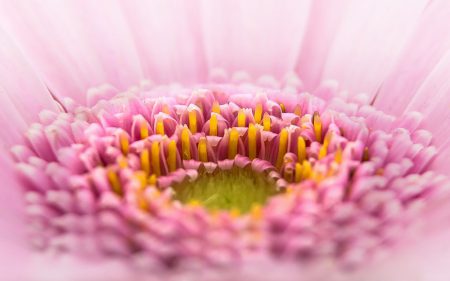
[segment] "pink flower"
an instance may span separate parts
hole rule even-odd
[[[318,1],[227,1],[77,2],[2,2],[0,8],[0,72],[2,143],[1,173],[3,181],[0,230],[2,275],[8,280],[448,280],[449,220],[448,137],[449,114],[450,32],[448,27],[450,6],[446,1]]]

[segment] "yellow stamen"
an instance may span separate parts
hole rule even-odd
[[[145,172],[141,171],[138,171],[134,173],[136,179],[139,183],[141,191],[142,190],[144,190],[147,185],[147,176]]]
[[[328,146],[327,144],[323,144],[320,149],[319,152],[318,159],[320,160],[326,157],[328,150]]]
[[[157,181],[157,176],[154,174],[152,174],[148,179],[149,186],[150,185],[154,185],[152,186],[156,185]]]
[[[294,114],[298,115],[296,116],[300,116],[302,115],[302,111],[300,105],[296,105],[296,107],[294,109]]]
[[[168,154],[167,159],[169,172],[172,172],[176,170],[176,157],[177,149],[175,140],[171,140],[168,146]]]
[[[270,131],[271,127],[271,121],[270,116],[267,112],[265,113],[264,114],[263,119],[263,123],[264,131]]]
[[[255,110],[255,114],[254,115],[255,121],[256,123],[260,123],[262,118],[263,109],[262,104],[258,103],[256,106]]]
[[[306,144],[304,138],[301,136],[299,136],[297,142],[297,152],[298,162],[301,163],[306,159]]]
[[[302,165],[303,169],[302,174],[302,179],[306,179],[310,177],[312,173],[312,169],[311,164],[309,161],[305,160]]]
[[[261,205],[257,204],[253,204],[251,210],[251,217],[252,219],[257,221],[262,219],[263,218],[263,214]]]
[[[148,149],[144,149],[141,153],[140,156],[141,168],[142,172],[143,170],[147,175],[150,174],[151,168],[150,169],[149,151]]]
[[[322,141],[322,124],[319,113],[316,111],[313,116],[313,124],[315,136],[317,141],[320,142]]]
[[[196,110],[192,110],[190,111],[189,112],[189,128],[192,133],[197,133],[197,114]]]
[[[166,114],[170,114],[170,110],[168,105],[166,104],[165,103],[162,107],[162,112]]]
[[[280,131],[280,136],[278,148],[278,153],[277,157],[276,166],[279,170],[280,169],[283,163],[283,158],[287,151],[287,147],[288,139],[289,134],[286,128],[283,128],[281,132]]]
[[[240,127],[245,127],[246,125],[246,118],[244,110],[241,109],[238,114],[237,121],[237,126]]]
[[[203,137],[199,139],[198,148],[199,160],[202,162],[208,162],[207,147],[206,139],[207,138]]]
[[[125,133],[121,133],[119,137],[120,147],[123,154],[128,154],[129,150],[129,141],[127,135]]]
[[[280,107],[283,114],[284,113],[286,112],[286,108],[284,104],[282,103],[280,103]]]
[[[165,135],[165,132],[163,119],[159,119],[156,124],[156,133],[160,135]]]
[[[216,114],[212,114],[210,119],[209,128],[209,134],[212,136],[217,136],[218,132],[218,123],[217,116]]]
[[[249,158],[252,160],[257,157],[256,156],[257,144],[256,142],[257,132],[256,126],[255,128],[254,124],[249,124],[248,135],[248,142]]]
[[[341,147],[339,146],[335,153],[335,159],[334,159],[336,163],[340,164],[342,161],[342,157],[343,155]]]
[[[300,182],[302,179],[302,165],[300,163],[296,163],[295,168],[295,182]]]
[[[148,124],[146,121],[142,121],[140,124],[140,138],[142,139],[146,139],[148,136],[149,135]]]
[[[152,165],[154,173],[156,176],[160,176],[161,175],[160,162],[160,146],[159,142],[155,141],[156,142],[153,142],[151,147]]]
[[[233,127],[230,131],[229,139],[228,152],[228,158],[230,159],[234,159],[237,154],[238,148],[239,132],[234,128]]]
[[[107,172],[107,177],[113,191],[114,192],[119,195],[122,195],[122,190],[120,181],[119,177],[116,172],[111,169],[110,168]]]
[[[215,113],[220,114],[220,106],[218,102],[216,101],[214,101],[212,106],[212,110],[211,111]]]
[[[185,127],[184,127],[181,134],[182,153],[182,158],[185,160],[189,160],[191,159],[190,146],[190,138],[189,129]]]
[[[118,157],[117,162],[120,168],[123,169],[128,167],[128,165],[127,158],[121,155],[121,156]]]

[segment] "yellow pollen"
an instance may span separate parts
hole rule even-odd
[[[212,106],[212,110],[211,111],[215,113],[220,114],[220,106],[218,102],[216,101],[214,101]]]
[[[217,136],[218,132],[218,123],[217,116],[216,114],[212,114],[210,119],[209,128],[209,134],[212,136]]]
[[[286,112],[286,108],[284,104],[282,103],[280,103],[280,107],[283,114],[284,113]]]
[[[156,126],[156,133],[160,135],[165,135],[164,123],[162,119],[161,119],[157,121]]]
[[[309,161],[305,160],[302,165],[303,169],[302,174],[302,179],[305,179],[310,177],[312,173],[312,169],[311,164]]]
[[[202,162],[208,162],[207,147],[206,139],[205,137],[201,137],[198,144],[198,150],[199,160]]]
[[[157,181],[157,176],[154,174],[152,174],[148,179],[149,186],[150,185],[154,185],[152,186],[156,185]]]
[[[254,116],[255,122],[259,124],[261,122],[263,110],[262,104],[259,103],[256,105],[255,112]]]
[[[230,159],[234,159],[237,154],[238,147],[239,133],[235,128],[232,128],[230,131],[228,149],[228,158]]]
[[[299,136],[297,142],[297,152],[298,162],[301,163],[306,159],[306,144],[304,138],[301,136]]]
[[[183,160],[189,160],[191,159],[190,146],[190,138],[189,129],[186,127],[184,127],[181,134],[182,153],[182,156]]]
[[[138,182],[140,186],[140,190],[144,190],[147,185],[147,176],[145,172],[141,171],[138,171],[134,173],[135,178]]]
[[[301,116],[302,115],[302,111],[300,105],[296,105],[294,109],[294,114],[298,116]]]
[[[237,121],[237,126],[240,127],[245,127],[246,125],[246,118],[245,113],[243,109],[241,109],[238,114]]]
[[[120,168],[123,169],[128,167],[128,165],[127,158],[122,155],[120,155],[117,160],[117,162]]]
[[[140,123],[140,138],[142,139],[146,139],[148,136],[149,135],[148,124],[146,121],[144,121]]]
[[[110,168],[107,172],[107,177],[113,191],[114,192],[119,195],[122,195],[122,190],[120,181],[119,177],[116,172],[111,169]]]
[[[320,160],[326,157],[328,149],[328,145],[324,143],[321,147],[319,151],[318,159]]]
[[[256,156],[257,144],[256,142],[257,130],[254,124],[249,124],[248,135],[248,142],[249,158],[252,160],[257,157]]]
[[[278,149],[278,153],[277,157],[276,166],[279,170],[280,169],[283,163],[283,158],[287,151],[288,138],[289,134],[286,128],[283,128],[280,134]]]
[[[166,104],[165,103],[162,107],[162,112],[166,114],[170,114],[169,106]]]
[[[271,129],[271,124],[270,115],[268,113],[264,113],[263,119],[263,123],[264,131],[270,131]]]
[[[189,128],[192,133],[197,133],[197,114],[196,110],[192,110],[190,111],[189,112]]]
[[[334,159],[336,163],[340,164],[342,161],[342,150],[340,146],[339,146],[335,153],[335,159]]]
[[[150,174],[151,168],[150,169],[149,151],[148,149],[144,149],[141,153],[140,156],[141,168],[142,172],[143,170],[147,175]]]
[[[159,142],[155,141],[152,144],[151,149],[152,165],[154,173],[156,176],[160,176],[161,175],[160,162],[160,146]]]
[[[176,170],[176,157],[177,149],[175,140],[171,140],[168,146],[168,154],[167,159],[169,172],[172,172]]]
[[[319,113],[316,111],[313,116],[313,123],[314,131],[316,139],[318,142],[322,142],[322,124]]]
[[[262,219],[263,218],[263,214],[262,210],[261,205],[257,204],[253,204],[251,210],[250,215],[251,213],[251,218],[256,221],[258,221]]]
[[[302,165],[300,163],[296,163],[295,168],[295,182],[300,182],[302,179]]]
[[[129,141],[127,135],[125,133],[121,133],[119,137],[120,145],[122,153],[126,155],[129,151]]]

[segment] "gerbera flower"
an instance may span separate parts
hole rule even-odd
[[[334,280],[405,280],[446,280],[445,263],[449,246],[449,215],[448,142],[449,62],[450,32],[447,25],[450,6],[444,1],[369,1],[207,2],[43,2],[2,3],[0,11],[0,87],[3,152],[2,165],[3,192],[1,229],[2,265],[6,265],[4,276],[9,280]]]

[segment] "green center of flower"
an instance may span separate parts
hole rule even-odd
[[[274,181],[269,179],[263,174],[256,173],[250,169],[241,169],[236,167],[230,170],[222,170],[212,173],[200,172],[196,180],[191,182],[184,182],[173,186],[175,193],[175,198],[183,203],[198,202],[202,205],[211,210],[238,210],[242,213],[246,213],[255,205],[264,205],[268,198],[280,192],[277,189]]]

